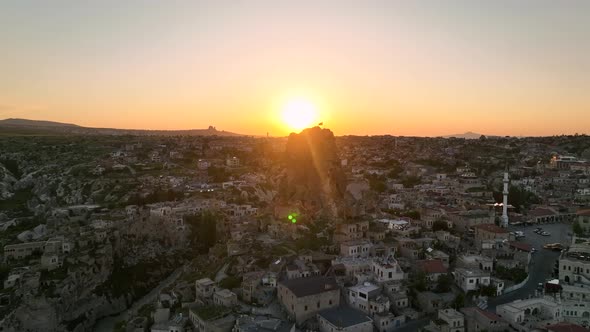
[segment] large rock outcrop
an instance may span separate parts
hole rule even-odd
[[[304,129],[300,134],[293,133],[289,136],[286,148],[285,164],[285,172],[279,186],[279,199],[281,203],[295,206],[313,216],[317,216],[320,214],[334,216],[341,216],[344,212],[343,206],[346,189],[346,178],[342,169],[333,133],[328,129],[322,129],[318,127]]]

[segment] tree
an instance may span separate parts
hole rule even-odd
[[[449,292],[451,289],[453,281],[452,277],[448,274],[444,274],[444,275],[439,276],[435,290],[436,293],[442,293]]]
[[[456,297],[454,301],[452,302],[451,306],[457,310],[465,306],[465,296],[463,293],[459,293]]]
[[[189,225],[191,230],[190,237],[192,246],[200,253],[207,253],[210,248],[215,245],[217,237],[216,226],[217,216],[209,211],[208,211],[195,215],[188,215],[184,217],[184,222]]]
[[[448,224],[446,221],[440,220],[438,220],[434,222],[432,228],[433,231],[437,231],[441,230],[448,231]]]
[[[572,229],[573,227],[573,232],[578,236],[582,236],[584,235],[584,231],[582,227],[581,226],[578,221],[575,221],[573,224]]]
[[[411,287],[415,289],[416,291],[421,292],[425,291],[427,287],[427,278],[425,273],[423,272],[418,272],[412,280]]]
[[[481,292],[481,294],[485,296],[492,297],[497,295],[497,292],[495,287],[491,285],[487,285],[489,286],[484,286],[480,288]]]

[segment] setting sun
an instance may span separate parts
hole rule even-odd
[[[295,98],[287,101],[282,108],[282,118],[284,123],[290,128],[294,130],[301,130],[314,125],[318,118],[318,111],[316,105],[307,99],[301,98]]]

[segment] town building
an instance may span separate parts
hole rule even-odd
[[[320,332],[332,332],[336,331],[351,332],[373,332],[373,327],[372,320],[367,315],[362,312],[346,306],[327,309],[322,311],[317,314]]]
[[[308,319],[313,317],[322,310],[336,307],[340,305],[340,289],[337,284],[335,279],[330,277],[312,277],[305,278],[286,280],[279,282],[277,288],[278,297],[279,301],[287,312],[290,318],[294,320],[299,325]]]

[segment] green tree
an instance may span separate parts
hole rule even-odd
[[[451,306],[457,310],[465,306],[465,296],[463,293],[459,293],[451,304]]]
[[[582,227],[581,226],[578,221],[575,221],[573,224],[572,228],[574,233],[578,236],[582,236],[584,235],[584,231]]]
[[[442,293],[449,292],[451,289],[453,281],[452,277],[448,274],[444,274],[444,275],[439,276],[435,290],[436,293]]]
[[[425,291],[427,288],[427,277],[425,273],[423,272],[418,272],[414,277],[412,280],[411,286],[410,287],[414,288],[416,291],[421,292]]]
[[[433,231],[437,231],[441,230],[448,231],[448,223],[445,221],[442,220],[438,220],[434,222],[432,228]]]
[[[188,215],[184,217],[185,224],[189,225],[191,230],[190,237],[192,247],[200,253],[204,254],[216,243],[217,237],[216,226],[217,216],[209,211],[202,212],[204,213],[193,215]]]

